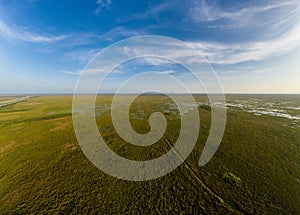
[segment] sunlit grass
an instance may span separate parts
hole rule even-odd
[[[200,134],[196,147],[184,164],[171,173],[159,179],[142,182],[132,182],[116,179],[100,171],[88,161],[82,152],[76,140],[72,125],[71,106],[72,96],[44,96],[29,99],[20,103],[0,108],[0,213],[99,213],[103,214],[116,213],[122,214],[143,213],[207,213],[237,213],[241,212],[267,214],[286,213],[299,213],[300,186],[298,181],[300,173],[300,127],[291,128],[286,126],[292,123],[288,119],[269,116],[257,116],[236,108],[228,109],[227,127],[221,145],[213,159],[204,167],[198,167],[199,158],[209,132],[211,111],[205,106],[199,106],[201,122]],[[180,120],[177,109],[166,111],[166,104],[171,102],[168,98],[160,96],[138,98],[131,107],[132,116],[131,123],[136,131],[142,133],[149,131],[147,120],[152,110],[164,112],[168,122],[166,138],[148,147],[140,147],[127,144],[116,133],[111,122],[109,107],[112,96],[98,96],[96,105],[97,120],[99,131],[108,145],[118,154],[130,159],[147,160],[160,156],[169,150],[170,146],[166,141],[174,144],[178,136]],[[207,98],[197,95],[196,100],[200,102],[206,102]]]

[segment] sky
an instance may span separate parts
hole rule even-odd
[[[53,93],[72,93],[80,76],[88,62],[99,52],[111,45],[121,40],[132,37],[146,35],[158,35],[170,37],[180,40],[199,52],[209,63],[218,76],[225,93],[300,93],[300,0],[281,1],[277,0],[230,1],[186,0],[154,1],[88,0],[78,0],[74,1],[60,0],[1,0],[0,5],[0,94]],[[125,65],[121,65],[105,83],[105,89],[108,93],[112,88],[116,88],[124,80],[134,74],[147,71],[154,71],[172,75],[176,77],[186,78],[188,74],[181,66],[155,60],[140,59]],[[176,57],[185,54],[176,49]],[[202,91],[193,87],[194,92]],[[193,84],[186,79],[186,84]]]

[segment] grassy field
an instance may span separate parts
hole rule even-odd
[[[209,132],[210,122],[210,109],[204,96],[194,96],[199,103],[199,111],[201,122],[200,134],[195,149],[184,163],[171,173],[158,179],[141,182],[133,182],[120,180],[105,174],[88,161],[78,145],[72,126],[72,96],[43,96],[30,98],[24,101],[0,108],[0,213],[7,214],[38,213],[61,213],[140,214],[197,214],[201,213],[220,214],[300,214],[300,128],[298,122],[284,117],[254,114],[233,105],[228,110],[226,131],[221,144],[217,152],[210,162],[202,168],[198,166],[199,158]],[[150,130],[146,119],[153,110],[159,110],[166,116],[168,123],[167,130],[163,138],[152,146],[140,147],[127,144],[118,136],[113,127],[110,116],[111,96],[98,96],[96,104],[96,113],[99,130],[105,141],[116,153],[129,159],[140,160],[152,159],[166,153],[177,139],[180,126],[180,119],[176,110],[170,111],[165,106],[172,102],[167,97],[149,95],[139,97],[131,106],[131,122],[136,131],[144,133]],[[228,98],[234,100],[245,99],[240,96],[232,96]]]

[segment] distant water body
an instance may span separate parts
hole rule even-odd
[[[280,94],[272,95],[274,94],[252,95],[248,94],[246,95],[227,95],[226,98],[227,103],[226,106],[228,109],[238,108],[251,113],[255,115],[267,115],[271,116],[280,117],[293,120],[300,121],[300,94]]]

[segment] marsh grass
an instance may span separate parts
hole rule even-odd
[[[195,148],[184,164],[163,178],[142,182],[133,182],[116,179],[102,172],[86,159],[78,144],[72,127],[71,108],[72,96],[45,96],[34,98],[0,109],[0,212],[6,214],[50,214],[88,214],[149,214],[153,213],[188,214],[208,213],[233,214],[248,213],[263,214],[299,214],[300,187],[298,180],[300,173],[300,128],[284,126],[292,123],[289,119],[269,116],[257,116],[236,108],[228,108],[227,125],[221,145],[212,160],[202,168],[197,164],[210,129],[210,110],[199,107],[201,121],[200,134]],[[170,149],[169,143],[174,144],[178,136],[180,122],[177,109],[172,106],[169,115],[165,115],[169,123],[165,138],[149,147],[138,147],[126,143],[116,134],[111,121],[109,107],[112,96],[98,96],[96,103],[97,119],[98,128],[108,145],[118,154],[133,160],[146,160],[160,156]],[[165,111],[169,99],[162,96],[138,98],[132,106],[132,113],[141,114],[140,110],[144,109],[143,119],[131,118],[131,123],[136,132],[145,133],[149,131],[148,117],[152,110]],[[207,98],[200,96],[194,96],[198,102],[207,102]]]

